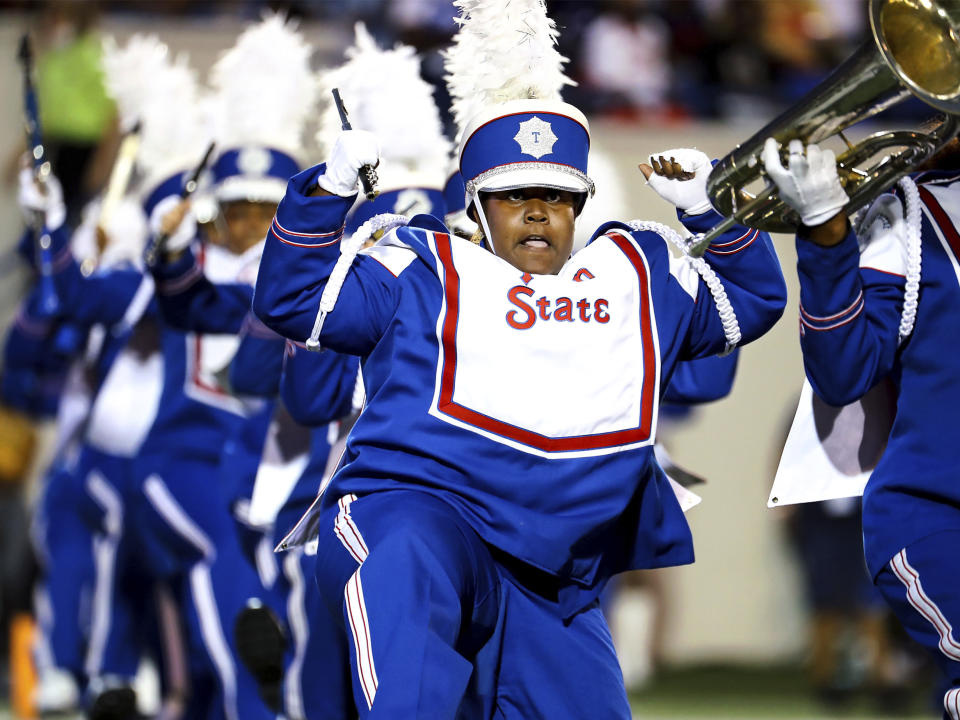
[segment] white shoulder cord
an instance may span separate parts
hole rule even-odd
[[[904,301],[899,328],[899,343],[903,343],[913,330],[918,306],[918,298],[921,273],[921,210],[919,193],[915,182],[909,177],[904,177],[899,182],[906,201],[905,215],[907,231],[907,269]]]
[[[347,242],[341,244],[341,254],[337,261],[323,290],[318,311],[312,332],[305,344],[307,349],[313,351],[320,351],[319,337],[326,317],[333,310],[349,270],[356,256],[362,248],[364,243],[379,231],[385,231],[408,224],[408,218],[402,215],[380,214],[369,219],[360,226]]]
[[[921,209],[919,193],[915,182],[907,175],[897,182],[904,194],[905,202],[906,249],[907,261],[904,299],[898,331],[899,339],[898,344],[902,344],[912,332],[915,322],[918,305],[918,299],[922,265],[921,216]],[[866,207],[854,217],[854,225],[857,235],[861,237],[870,230],[862,224],[866,217]]]
[[[634,231],[653,231],[671,243],[683,253],[683,258],[696,270],[707,286],[714,300],[723,327],[726,340],[726,347],[719,355],[724,356],[732,352],[742,338],[741,333],[736,315],[720,279],[706,261],[701,257],[693,257],[687,253],[687,242],[683,240],[677,231],[666,225],[657,222],[633,220],[627,223]]]

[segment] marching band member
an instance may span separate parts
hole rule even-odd
[[[441,188],[449,150],[431,88],[420,76],[420,59],[412,48],[400,44],[390,49],[380,49],[362,24],[356,24],[354,44],[346,50],[346,63],[321,75],[322,97],[329,99],[335,87],[349,101],[351,123],[355,128],[377,132],[385,138],[385,150],[378,169],[378,197],[359,202],[347,219],[346,233],[369,233],[366,222],[384,211],[409,216],[426,212],[442,217],[444,212]],[[280,545],[287,532],[308,509],[342,451],[342,440],[352,423],[362,404],[363,390],[359,379],[357,357],[327,351],[317,355],[291,345],[278,390],[284,399],[272,421],[288,416],[312,428],[310,458],[295,484],[284,480],[284,464],[278,463],[278,449],[288,444],[296,429],[270,428],[250,505],[251,514],[272,528],[273,546]],[[312,619],[318,613],[325,613],[312,577],[313,556],[294,546],[281,560],[281,570],[274,588],[281,601],[278,608],[290,642],[283,679],[283,710],[288,717],[301,718],[312,712],[331,717],[343,715],[346,698],[342,682],[322,683],[316,679],[329,672],[328,656],[338,637],[325,632],[330,624]],[[240,353],[231,367],[231,377],[242,387],[254,391],[274,374],[263,371],[283,358],[282,340],[274,358],[243,359],[248,372],[241,378]],[[320,147],[332,147],[340,133],[343,120],[335,103],[328,102],[316,137]],[[245,629],[265,647],[271,620],[265,607],[249,608],[244,617]],[[254,319],[244,342],[268,351],[270,331]],[[405,113],[392,112],[397,102],[404,102]],[[274,496],[267,512],[265,497]],[[278,677],[275,671],[262,676]]]
[[[189,243],[175,242],[162,249],[161,262],[152,268],[158,287],[158,302],[165,322],[192,337],[212,337],[208,344],[187,340],[195,353],[187,369],[200,381],[195,391],[228,412],[229,422],[219,422],[216,436],[192,438],[203,447],[204,458],[167,457],[147,477],[146,484],[163,482],[197,528],[207,531],[204,554],[212,560],[207,613],[216,612],[220,652],[212,656],[228,717],[258,717],[267,708],[250,694],[256,694],[256,684],[233,659],[241,649],[233,631],[233,624],[250,597],[262,597],[265,591],[243,555],[229,512],[227,487],[197,481],[202,477],[217,476],[225,439],[240,438],[252,412],[262,409],[262,404],[236,395],[224,382],[238,347],[238,335],[249,311],[262,243],[286,180],[299,169],[294,156],[299,147],[302,127],[314,104],[315,88],[309,66],[310,48],[290,23],[272,14],[243,32],[233,47],[220,58],[211,71],[216,135],[222,149],[213,167],[213,193],[225,222],[220,245],[191,250]],[[193,235],[187,205],[169,197],[166,206],[155,212],[172,239]],[[167,537],[177,536],[177,521],[167,513]],[[269,121],[257,116],[257,108],[273,107]],[[194,464],[188,473],[184,469],[188,461]]]
[[[708,253],[702,281],[689,261],[670,259],[665,228],[611,222],[600,227],[587,247],[570,258],[575,219],[594,188],[586,172],[590,133],[583,113],[559,100],[563,63],[554,48],[556,33],[540,2],[519,2],[503,7],[473,0],[460,0],[462,23],[449,62],[462,132],[459,157],[469,210],[484,233],[478,245],[451,235],[440,222],[423,215],[401,222],[367,250],[339,243],[362,167],[378,162],[377,139],[361,131],[344,132],[325,162],[292,178],[267,238],[253,308],[264,323],[289,338],[361,356],[368,401],[349,436],[342,465],[301,527],[305,539],[318,532],[316,579],[336,629],[347,642],[353,701],[361,717],[485,717],[495,708],[505,717],[631,717],[622,680],[597,597],[611,575],[622,570],[692,562],[692,541],[679,504],[652,456],[659,396],[679,360],[711,355],[760,336],[781,316],[786,290],[768,237],[739,227],[719,239],[724,252]],[[696,233],[720,220],[709,208],[702,185],[710,162],[701,154],[677,151],[678,163],[656,163],[654,188],[677,204],[684,224]]]
[[[801,293],[800,340],[806,374],[816,394],[835,407],[856,401],[881,382],[891,382],[897,404],[886,447],[864,490],[862,516],[865,558],[873,581],[908,633],[934,655],[949,685],[944,695],[944,719],[960,719],[960,648],[953,630],[960,622],[960,598],[952,570],[957,563],[953,549],[960,534],[960,496],[955,479],[960,459],[960,444],[954,441],[959,397],[951,354],[942,344],[957,331],[956,308],[960,293],[957,265],[960,258],[960,176],[956,138],[927,165],[930,169],[901,180],[898,187],[876,199],[854,231],[843,209],[849,200],[839,180],[833,151],[791,140],[786,168],[782,164],[776,142],[770,138],[764,147],[763,160],[782,197],[803,219],[796,240]]]
[[[232,594],[238,587],[254,594],[259,586],[251,572],[245,576],[221,489],[213,478],[220,451],[220,438],[240,422],[246,410],[210,377],[209,353],[222,354],[224,343],[204,329],[193,334],[171,324],[189,285],[164,274],[164,267],[154,269],[156,282],[138,269],[117,269],[84,275],[64,247],[64,233],[53,232],[57,289],[66,308],[79,319],[119,326],[136,307],[141,318],[156,283],[157,305],[165,320],[161,332],[164,379],[156,416],[137,452],[128,486],[100,496],[122,512],[109,527],[121,522],[142,568],[151,578],[174,582],[180,591],[191,654],[191,704],[212,709],[226,717],[266,717],[267,711],[256,696],[255,683],[238,668],[220,614],[232,619],[243,603]],[[201,156],[206,126],[199,110],[195,78],[182,58],[171,62],[162,44],[146,41],[147,51],[157,62],[142,84],[146,94],[141,100],[144,140],[139,161],[146,172],[143,206],[153,233],[157,234],[170,206],[177,204],[184,177],[182,171]],[[236,317],[237,329],[250,304],[250,284],[219,285],[218,302],[227,322]],[[113,678],[104,671],[102,684],[91,683],[91,690],[109,698],[115,690],[132,700],[129,688],[112,686]],[[208,263],[204,270],[233,280],[238,269],[235,262]],[[165,250],[174,253],[194,241],[192,230],[174,233]],[[115,716],[132,712],[129,701],[122,708],[110,707]]]
[[[44,302],[45,288],[42,280],[29,292],[5,341],[4,401],[37,417],[49,414],[56,415],[56,438],[52,461],[45,473],[41,495],[32,522],[31,538],[41,574],[34,589],[38,634],[34,649],[38,681],[33,700],[40,713],[72,712],[80,707],[85,680],[83,659],[88,641],[81,604],[84,592],[89,594],[95,581],[91,533],[76,510],[84,495],[75,470],[78,443],[91,402],[91,387],[86,381],[85,346],[91,323],[49,313]],[[19,174],[18,203],[26,220],[43,237],[60,230],[67,218],[62,188],[56,177],[48,178],[45,194],[38,191],[32,169],[22,168]],[[22,253],[32,264],[37,260],[34,251]],[[33,231],[28,231],[23,245],[33,242]]]

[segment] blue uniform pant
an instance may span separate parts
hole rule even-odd
[[[944,719],[949,720],[960,720],[960,630],[960,583],[956,580],[960,572],[960,529],[936,533],[911,544],[899,552],[878,575],[875,582],[907,632],[933,654],[949,686],[944,696]]]
[[[328,609],[321,599],[313,574],[315,557],[304,553],[303,548],[294,548],[279,555],[280,573],[274,587],[275,599],[273,603],[288,631],[288,643],[284,661],[283,690],[282,694],[284,715],[291,720],[303,720],[307,718],[344,718],[350,716],[349,685],[349,673],[330,659],[341,657],[346,658],[346,637],[335,630],[336,626],[331,620]],[[336,677],[339,672],[337,683],[327,683],[326,677]]]
[[[557,580],[492,551],[448,504],[424,492],[401,490],[343,497],[320,518],[316,575],[322,598],[339,632],[347,638],[347,657],[339,660],[350,669],[353,702],[360,718],[497,720],[572,720],[588,717],[629,720],[630,711],[609,631],[596,603],[565,622],[560,615]]]
[[[94,577],[93,550],[93,534],[77,510],[83,501],[83,492],[76,472],[55,464],[48,473],[34,527],[34,538],[42,571],[37,590],[38,622],[41,638],[37,648],[37,663],[42,668],[51,666],[70,671],[81,683],[83,678],[83,662],[86,649],[90,601]]]
[[[168,580],[181,591],[180,598],[190,660],[191,690],[196,696],[207,695],[211,703],[206,711],[192,703],[191,715],[229,720],[264,719],[272,717],[258,695],[255,681],[238,660],[233,635],[234,621],[250,597],[263,597],[264,591],[253,569],[243,556],[225,495],[217,481],[217,465],[184,458],[153,457],[140,457],[138,491],[134,521],[146,566],[154,577]]]
[[[91,680],[108,677],[113,681],[124,683],[132,682],[148,637],[147,628],[153,626],[152,587],[138,566],[135,534],[125,521],[134,491],[133,460],[108,454],[88,446],[83,448],[77,466],[77,474],[84,487],[86,498],[80,509],[93,534],[95,581],[92,595],[90,635],[85,662],[85,671]]]

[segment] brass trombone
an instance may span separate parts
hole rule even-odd
[[[960,131],[960,48],[960,0],[869,0],[869,15],[872,37],[815,89],[718,162],[707,179],[707,192],[712,204],[726,219],[692,244],[688,250],[699,257],[711,241],[737,223],[771,232],[793,232],[801,223],[795,211],[779,199],[772,181],[757,193],[748,192],[747,186],[765,176],[760,154],[766,137],[774,137],[783,148],[793,139],[800,139],[807,145],[838,134],[849,148],[837,157],[838,173],[850,200],[845,212],[858,210],[932,155]],[[925,130],[880,131],[852,146],[843,135],[844,129],[913,96],[945,114]]]

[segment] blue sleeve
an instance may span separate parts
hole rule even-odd
[[[680,362],[671,378],[663,397],[665,402],[687,405],[715,401],[728,395],[732,389],[739,357],[739,347],[724,357],[715,356]]]
[[[766,232],[735,226],[712,242],[705,252],[703,258],[718,277],[736,315],[742,338],[739,344],[743,345],[757,339],[774,326],[781,316],[786,305],[787,291],[781,268],[770,237]],[[686,343],[686,357],[703,357],[716,354],[724,349],[725,342],[722,324],[713,297],[702,279],[698,286],[696,301]],[[724,219],[713,210],[699,215],[680,217],[683,224],[694,233],[705,232]]]
[[[4,345],[4,367],[27,367],[42,362],[56,329],[56,321],[35,315],[31,310],[32,292],[21,304],[11,326],[9,327]]]
[[[30,309],[31,299],[30,295],[22,304],[5,338],[3,349],[3,371],[0,377],[0,399],[6,404],[32,416],[39,417],[50,417],[56,414],[69,366],[82,347],[78,344],[60,342],[64,337],[86,339],[84,328],[34,315]]]
[[[151,269],[156,283],[156,292],[159,311],[164,321],[172,327],[186,331],[215,334],[234,334],[238,333],[251,307],[253,289],[245,283],[213,283],[206,276],[192,251],[188,248],[175,262],[159,263]]]
[[[253,303],[254,312],[267,325],[285,337],[298,342],[305,342],[311,335],[323,290],[340,255],[340,239],[343,233],[345,216],[355,199],[335,196],[308,197],[303,194],[309,184],[324,168],[320,165],[291,178],[267,237],[258,275]],[[399,284],[396,277],[375,259],[361,255],[356,258],[340,291],[335,309],[326,319],[321,337],[323,346],[339,352],[356,355],[367,355],[383,334],[398,304]]]
[[[140,271],[132,269],[114,269],[95,272],[89,275],[83,275],[69,248],[69,236],[65,225],[51,234],[52,275],[59,301],[58,316],[86,325],[101,323],[112,326],[123,319],[130,304],[144,280],[144,276]]]
[[[855,234],[851,231],[841,244],[831,247],[822,247],[801,238],[797,238],[798,270],[800,285],[800,342],[807,376],[818,395],[829,404],[842,406],[859,398],[891,371],[897,354],[899,325],[905,279],[899,276],[859,266],[860,253]]]
[[[239,346],[231,362],[229,373],[230,386],[237,394],[273,397],[278,394],[283,366],[285,340],[262,324],[251,312],[247,316],[241,329]]]
[[[319,426],[345,416],[351,412],[353,396],[359,369],[359,358],[327,350],[317,353],[312,352],[288,342],[288,350],[281,385],[281,397],[292,418],[302,425]]]

